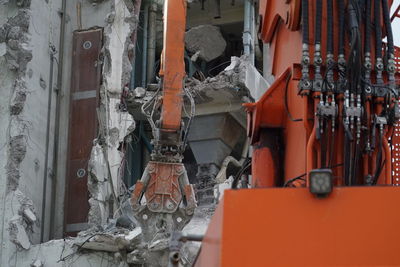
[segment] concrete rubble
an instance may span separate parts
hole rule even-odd
[[[262,76],[256,68],[248,61],[247,56],[243,56],[241,57],[231,57],[231,64],[220,73],[214,77],[209,77],[202,81],[192,78],[187,79],[185,85],[192,91],[199,101],[203,98],[207,102],[207,92],[215,90],[227,90],[231,92],[231,94],[242,98],[243,103],[259,99],[266,90],[269,86],[269,84]]]
[[[255,86],[250,86],[249,81],[249,77],[245,74],[256,68],[248,62],[246,56],[240,58],[236,57],[231,57],[231,64],[223,71],[214,77],[209,77],[202,81],[195,78],[187,78],[185,81],[185,87],[191,91],[197,105],[205,103],[208,104],[218,100],[218,97],[225,99],[225,103],[232,103],[232,99],[236,99],[240,102],[247,102],[252,101]],[[148,91],[141,87],[139,87],[129,93],[126,100],[129,112],[134,116],[141,116],[140,107],[145,103],[150,100],[156,91],[151,87]]]
[[[194,27],[187,31],[185,35],[185,46],[188,51],[192,54],[192,61],[196,61],[198,57],[207,62],[217,58],[223,54],[225,50],[227,44],[221,33],[219,28],[217,26],[209,25],[199,25],[201,26]]]

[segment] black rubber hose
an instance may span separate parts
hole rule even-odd
[[[344,175],[345,185],[349,186],[350,184],[350,165],[351,159],[350,154],[351,152],[349,151],[351,144],[351,143],[347,135],[345,135],[344,150]]]
[[[359,165],[360,149],[360,144],[357,144],[356,142],[355,147],[356,147],[355,149],[354,162],[353,168],[352,181],[352,185],[357,185],[357,173]]]
[[[321,44],[321,37],[322,19],[322,15],[323,7],[322,0],[316,0],[316,15],[315,34],[315,44]]]
[[[372,0],[366,0],[366,4],[365,25],[365,45],[364,49],[365,53],[370,53],[371,51],[371,10]]]
[[[345,23],[345,9],[344,0],[338,0],[339,18],[338,16],[339,24],[339,54],[343,54],[343,56],[345,52],[344,47],[344,43],[345,29],[344,31]]]
[[[374,176],[373,185],[376,185],[379,179],[380,173],[381,173],[382,157],[382,139],[383,137],[381,133],[379,134],[378,149],[376,161],[376,170]]]
[[[380,21],[380,1],[382,0],[374,0],[374,20],[376,44],[376,58],[382,58],[382,37]]]
[[[305,44],[309,45],[309,12],[308,8],[309,8],[308,0],[302,0],[302,32],[303,44]]]
[[[327,0],[327,53],[329,54],[333,54],[334,52],[334,48],[333,41],[334,43],[333,37],[334,32],[333,29],[333,0]]]
[[[389,54],[394,54],[394,45],[392,28],[391,23],[390,12],[388,2],[388,0],[382,0],[382,5],[384,22],[387,36],[388,50]]]

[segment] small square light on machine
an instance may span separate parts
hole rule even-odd
[[[315,169],[311,171],[310,172],[309,176],[310,174],[309,180],[310,178],[310,183],[309,188],[311,193],[315,194],[318,197],[324,197],[331,193],[333,188],[333,177],[332,170],[330,169]]]

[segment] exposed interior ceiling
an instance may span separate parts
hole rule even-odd
[[[220,14],[218,11],[217,5],[217,1],[213,0],[205,0],[203,4],[199,1],[195,1],[189,4],[188,3],[187,17],[188,15],[187,23],[187,27],[190,28],[198,25],[207,24],[218,25],[235,23],[243,21],[243,15],[244,5],[243,0],[220,0]]]

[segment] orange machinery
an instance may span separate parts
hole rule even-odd
[[[191,118],[186,128],[181,121],[181,116],[183,100],[183,83],[185,75],[184,54],[184,40],[186,16],[186,1],[164,0],[164,45],[160,75],[162,79],[162,84],[153,98],[142,107],[142,111],[147,117],[153,132],[153,150],[151,154],[151,159],[144,171],[141,180],[137,182],[131,197],[131,203],[135,217],[142,227],[146,242],[154,242],[167,236],[171,232],[182,229],[192,217],[196,204],[193,188],[189,183],[188,177],[182,161],[182,155],[186,145],[188,130]],[[193,106],[194,102],[189,92],[185,91]],[[161,107],[161,114],[158,120],[156,114]],[[141,200],[145,195],[146,205],[142,204]],[[183,200],[184,207],[179,206]]]
[[[378,265],[383,266],[400,265],[400,214],[397,209],[400,202],[399,174],[400,130],[397,125],[400,116],[398,78],[399,64],[398,49],[394,46],[389,10],[392,0],[290,0],[284,1],[260,0],[261,33],[259,38],[270,45],[270,66],[276,81],[257,102],[245,104],[248,114],[248,135],[253,145],[251,179],[251,189],[231,190],[226,192],[214,215],[202,244],[202,249],[195,266],[293,266],[350,265],[355,266]],[[386,35],[386,44],[381,43]]]

